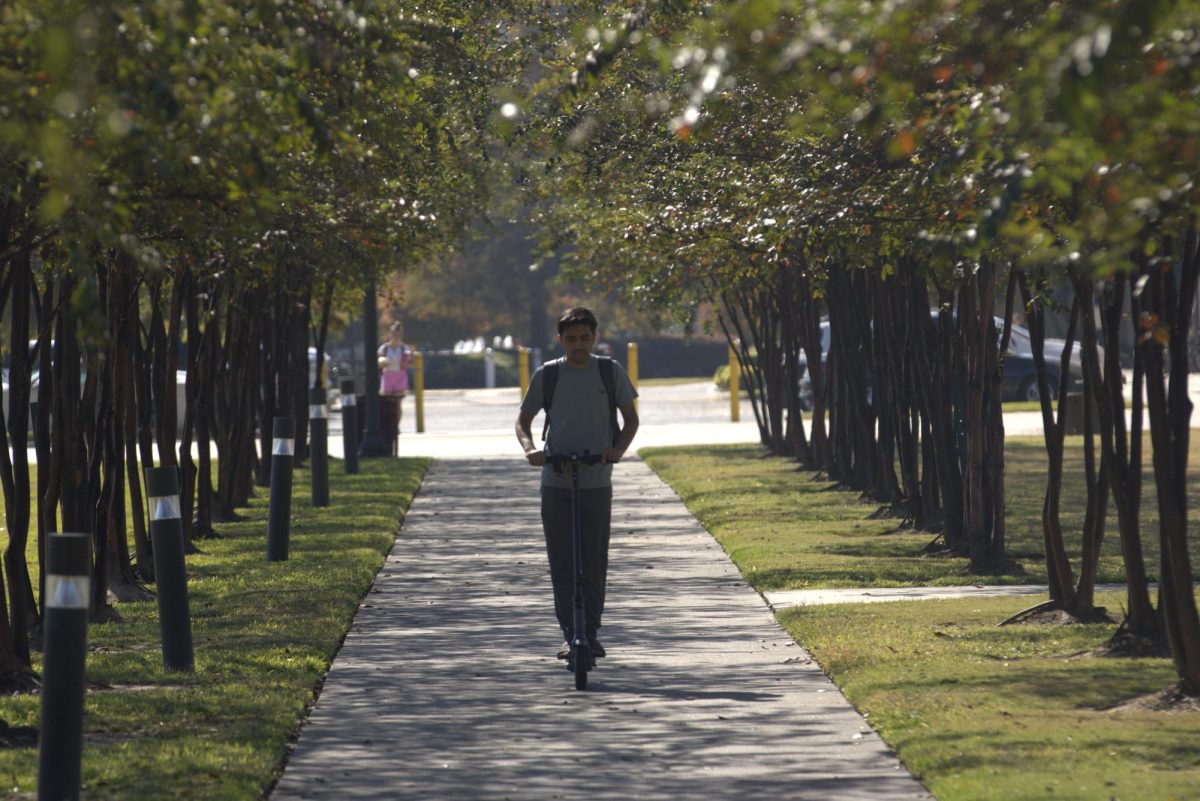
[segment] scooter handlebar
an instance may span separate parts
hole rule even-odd
[[[546,463],[555,466],[561,466],[573,463],[578,463],[586,465],[595,465],[601,463],[603,459],[603,454],[592,454],[589,450],[585,450],[582,455],[573,452],[568,454],[546,454]]]

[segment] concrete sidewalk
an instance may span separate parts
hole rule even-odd
[[[734,566],[668,487],[638,460],[617,466],[609,599],[602,636],[608,653],[581,694],[555,654],[558,643],[537,508],[537,472],[518,459],[436,460],[332,668],[272,799],[606,799],[810,799],[814,801],[930,799],[926,789],[907,772],[804,651],[780,629],[762,598],[742,581]]]

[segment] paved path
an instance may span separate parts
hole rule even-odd
[[[930,798],[801,648],[780,629],[762,598],[743,582],[728,558],[664,484],[639,461],[617,467],[609,605],[602,634],[609,653],[582,694],[554,654],[558,644],[536,506],[536,472],[512,460],[436,460],[334,664],[272,799],[612,799],[802,799],[840,801]]]

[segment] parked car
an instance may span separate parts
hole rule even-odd
[[[1030,335],[1026,328],[1014,324],[1011,329],[1010,342],[1004,360],[1001,389],[1003,400],[1036,401],[1040,398],[1037,382],[1035,363]],[[1046,339],[1043,349],[1048,387],[1051,400],[1057,400],[1060,381],[1060,369],[1062,353],[1066,343],[1060,339]],[[1082,368],[1079,348],[1073,347],[1071,368],[1072,380],[1082,380]],[[1004,322],[997,318],[997,327]]]
[[[1010,342],[1005,356],[1001,387],[1002,400],[1037,401],[1039,397],[1031,336],[1025,327],[1014,324],[1011,328]],[[1062,355],[1066,345],[1066,340],[1055,338],[1045,338],[1043,348],[1047,378],[1052,400],[1057,400],[1060,382]],[[811,380],[807,368],[807,357],[802,354],[799,359],[802,372],[798,388],[801,410],[811,411],[813,401]],[[1069,364],[1072,385],[1082,380],[1081,348],[1077,340],[1072,346]],[[830,341],[829,320],[821,320],[822,350],[822,361],[827,357]],[[998,331],[1002,330],[1004,319],[997,317],[994,321]],[[1100,347],[1099,359],[1103,365],[1104,351]],[[931,314],[936,319],[937,311],[931,309]]]
[[[813,408],[813,396],[811,378],[808,370],[807,353],[802,351],[798,357],[799,372],[800,377],[798,389],[800,410],[810,412]],[[822,362],[824,362],[829,351],[831,340],[831,331],[828,319],[823,319],[820,323],[821,346]]]

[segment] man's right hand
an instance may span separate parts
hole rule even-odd
[[[528,461],[531,466],[539,467],[546,464],[546,456],[543,451],[535,449],[527,452],[525,454]]]

